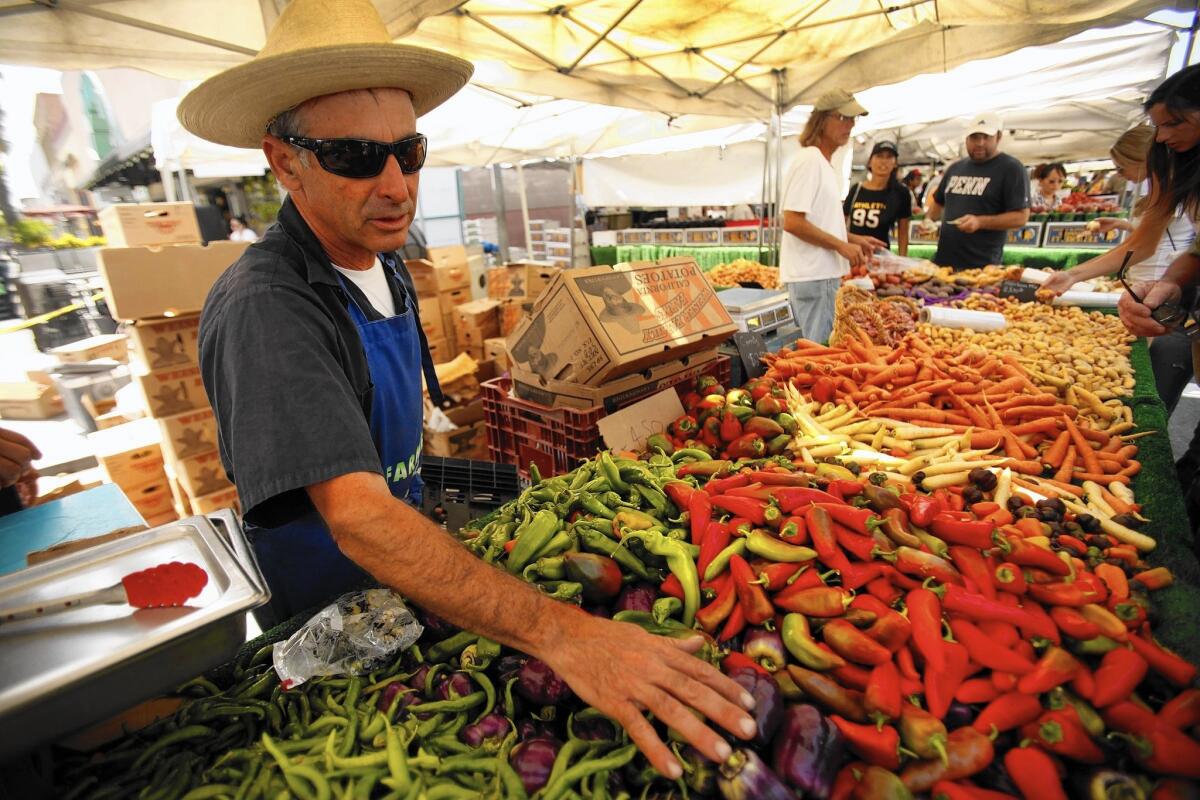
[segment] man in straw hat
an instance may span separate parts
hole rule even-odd
[[[453,95],[471,77],[471,63],[432,50],[393,44],[370,0],[292,0],[255,58],[201,83],[178,107],[182,125],[199,136],[227,145],[262,148],[276,178],[289,191],[275,224],[218,280],[207,300],[201,322],[200,353],[204,382],[217,418],[221,458],[242,500],[251,542],[274,596],[271,609],[279,616],[297,614],[369,579],[393,587],[423,607],[461,626],[543,659],[586,701],[620,722],[663,775],[679,777],[681,767],[641,713],[646,710],[681,733],[709,758],[723,761],[731,747],[689,709],[745,738],[754,735],[750,695],[709,665],[691,656],[702,640],[655,637],[632,625],[614,623],[545,597],[530,586],[473,556],[409,505],[420,496],[419,463],[422,429],[421,373],[435,396],[438,392],[410,278],[395,251],[406,242],[426,147],[415,120]]]

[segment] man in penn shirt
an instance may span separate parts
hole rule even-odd
[[[1029,184],[1024,167],[1016,158],[998,151],[1002,136],[1002,123],[997,117],[980,116],[969,125],[966,134],[967,158],[954,163],[948,168],[930,202],[929,220],[943,219],[934,263],[958,269],[966,269],[1001,263],[1007,231],[1023,227],[1029,219]]]

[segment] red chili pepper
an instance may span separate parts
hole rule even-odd
[[[1008,536],[1007,540],[1011,549],[1005,556],[1006,560],[1018,565],[1039,568],[1056,575],[1066,576],[1070,574],[1070,567],[1053,552],[1031,543],[1017,536]]]
[[[1124,623],[1128,630],[1137,630],[1147,621],[1149,612],[1145,603],[1139,599],[1132,598],[1123,602],[1117,602],[1114,597],[1110,595],[1108,607],[1113,614]]]
[[[740,604],[735,602],[734,608],[729,615],[718,637],[718,642],[726,642],[737,636],[746,626],[746,619],[745,614]]]
[[[996,587],[1005,592],[1015,595],[1023,595],[1026,591],[1026,580],[1020,567],[1005,562],[998,565],[993,572]]]
[[[700,553],[697,565],[698,574],[703,576],[715,557],[731,543],[732,536],[729,526],[715,522],[710,522],[700,544]]]
[[[1200,743],[1180,731],[1159,726],[1140,736],[1134,736],[1132,740],[1134,758],[1143,766],[1156,773],[1191,779],[1200,778]]]
[[[710,495],[724,494],[728,491],[748,486],[754,481],[749,473],[742,472],[735,475],[710,481],[704,486],[704,491]]]
[[[682,600],[684,599],[684,592],[682,584],[679,578],[675,575],[671,574],[661,583],[659,589],[662,594]]]
[[[765,589],[770,592],[778,592],[788,587],[788,581],[807,566],[800,563],[777,563],[756,560],[751,566]]]
[[[779,529],[778,536],[784,542],[795,545],[803,545],[808,543],[809,539],[807,526],[803,518],[799,516],[789,516],[784,519]]]
[[[785,513],[791,513],[803,507],[816,503],[839,503],[840,499],[825,491],[810,487],[787,487],[772,487],[771,493],[777,503]]]
[[[827,567],[841,571],[848,570],[850,566],[849,562],[837,543],[832,518],[826,510],[814,505],[805,510],[805,519],[813,547],[817,552],[819,558]]]
[[[914,494],[900,496],[901,503],[906,504],[906,508],[911,524],[921,528],[929,528],[934,518],[941,509],[939,503],[932,496]]]
[[[1019,680],[1018,676],[1007,672],[993,671],[990,675],[991,682],[999,693],[1007,693],[1016,690],[1018,685]]]
[[[896,660],[897,666],[901,674],[902,679],[910,681],[921,682],[921,675],[916,667],[911,648],[909,647],[902,647],[896,654]]]
[[[1015,729],[1033,722],[1042,714],[1043,709],[1037,698],[1018,691],[1000,695],[989,703],[980,713],[973,723],[974,729],[987,735],[992,735],[993,731],[1002,732]]]
[[[711,498],[712,506],[725,510],[737,516],[745,518],[757,526],[765,525],[765,503],[749,498],[738,497],[727,495],[716,495]]]
[[[1027,625],[1018,625],[1023,635],[1027,639],[1038,637],[1043,638],[1056,645],[1060,645],[1062,641],[1057,627],[1044,607],[1035,602],[1027,602],[1022,604],[1016,595],[1001,595],[999,599],[1026,612],[1028,621]]]
[[[1200,723],[1200,689],[1191,688],[1181,692],[1165,704],[1159,711],[1157,716],[1159,723],[1175,729],[1190,728]]]
[[[895,552],[895,566],[897,570],[908,575],[923,579],[931,577],[945,584],[962,584],[962,577],[950,563],[941,557],[912,548],[901,546]]]
[[[994,526],[989,522],[978,520],[957,520],[945,514],[938,514],[931,523],[931,529],[934,535],[949,543],[963,545],[975,548],[979,550],[984,550],[993,546],[993,540]]]
[[[842,587],[851,590],[857,590],[875,580],[887,574],[891,566],[884,563],[878,562],[862,563],[852,562],[840,569]]]
[[[1147,661],[1151,668],[1177,686],[1189,686],[1195,679],[1198,668],[1177,655],[1163,648],[1151,639],[1132,633],[1129,637],[1129,642],[1133,649]]]
[[[771,673],[764,668],[757,662],[753,659],[740,652],[735,651],[731,651],[724,656],[721,661],[721,669],[728,675],[732,675],[740,671],[747,670],[751,670],[765,677],[770,677]]]
[[[891,652],[856,628],[849,622],[843,619],[833,619],[824,626],[822,633],[824,641],[841,657],[859,664],[874,666],[891,660]]]
[[[516,539],[511,539],[503,544],[503,548],[506,553],[510,553],[515,548],[516,544]]]
[[[883,575],[891,584],[901,591],[906,592],[922,587],[924,581],[919,581],[909,576],[902,573],[892,565],[889,564],[884,567]]]
[[[835,523],[833,527],[836,540],[839,546],[854,556],[861,562],[869,562],[873,559],[877,544],[871,537],[857,534],[840,524]]]
[[[992,620],[976,622],[976,626],[999,646],[1012,648],[1022,641],[1020,633],[1016,627],[1010,623]]]
[[[857,595],[850,604],[850,607],[872,612],[878,615],[876,621],[865,631],[867,635],[894,653],[901,649],[909,640],[912,630],[912,626],[909,620],[872,595]]]
[[[870,531],[869,524],[872,520],[877,518],[875,513],[869,509],[862,509],[842,503],[821,503],[816,505],[824,509],[830,514],[834,521],[861,535],[868,535]]]
[[[742,609],[747,623],[753,625],[760,625],[773,617],[775,612],[773,607],[762,586],[757,583],[755,575],[747,562],[740,555],[734,555],[730,560],[730,569],[732,578],[738,597],[738,605]]]
[[[871,669],[869,681],[865,689],[865,707],[868,713],[880,718],[891,721],[899,719],[902,708],[901,680],[899,672],[894,662],[889,660]]]
[[[872,580],[867,583],[867,590],[872,596],[889,605],[904,595],[885,578],[881,577]]]
[[[841,479],[837,479],[829,482],[828,487],[836,489],[843,497],[848,498],[855,497],[863,492],[863,486],[861,482]]]
[[[869,765],[859,761],[847,763],[838,772],[829,796],[829,800],[850,800],[859,785],[859,776],[864,774]]]
[[[894,771],[898,769],[900,764],[899,748],[900,742],[899,732],[893,727],[885,725],[878,729],[875,725],[864,725],[852,722],[836,714],[831,714],[828,718],[835,724],[853,751],[868,763]]]
[[[870,680],[871,672],[863,667],[843,661],[841,665],[832,668],[827,672],[841,685],[861,692],[866,690]]]
[[[1044,638],[1053,639],[1058,636],[1057,630],[1049,618],[1042,619],[1029,613],[1025,608],[1010,607],[978,595],[971,594],[963,587],[947,584],[939,590],[942,594],[942,604],[946,611],[959,614],[975,621],[994,620],[1008,622]]]
[[[940,672],[927,666],[924,675],[925,697],[930,713],[941,719],[946,716],[953,698],[958,688],[969,674],[971,661],[966,648],[956,642],[943,642],[946,664],[946,668]]]
[[[1059,534],[1057,541],[1060,546],[1077,556],[1083,556],[1087,551],[1087,545],[1082,541],[1068,534]]]
[[[1101,715],[1104,723],[1112,730],[1139,735],[1143,735],[1160,726],[1160,721],[1152,711],[1130,700],[1125,700],[1112,705],[1102,710]]]
[[[1105,760],[1104,753],[1091,739],[1079,720],[1078,714],[1070,705],[1061,709],[1045,711],[1038,720],[1021,728],[1022,739],[1027,739],[1055,754],[1087,764],[1102,764]]]
[[[1149,669],[1149,665],[1146,659],[1136,651],[1119,647],[1103,655],[1100,666],[1094,673],[1096,689],[1091,699],[1093,705],[1101,709],[1127,698],[1145,677]]]
[[[984,678],[975,678],[964,681],[955,694],[955,700],[961,703],[970,704],[988,703],[1000,696],[1000,692],[990,679]]]
[[[852,596],[845,590],[839,587],[820,586],[816,587],[802,587],[798,589],[794,585],[774,596],[774,606],[785,611],[801,613],[809,617],[830,618],[843,616]]]
[[[1073,639],[1084,641],[1092,639],[1101,634],[1098,626],[1084,618],[1082,614],[1076,609],[1068,606],[1055,606],[1050,609],[1049,613],[1051,618],[1063,634]]]
[[[1055,761],[1043,750],[1035,746],[1013,747],[1005,754],[1004,761],[1005,769],[1017,788],[1025,798],[1038,798],[1038,800],[1068,800]]]
[[[978,548],[961,545],[954,545],[949,548],[949,554],[952,561],[962,575],[974,582],[978,591],[986,597],[993,600],[996,598],[996,588],[993,582],[992,569]]]
[[[743,435],[742,424],[736,415],[730,410],[726,410],[721,417],[720,430],[720,436],[722,441],[726,443],[731,443]]]
[[[994,670],[1022,675],[1032,672],[1035,665],[1012,650],[999,646],[973,624],[961,619],[952,619],[950,623],[951,629],[958,640],[966,649],[971,659],[977,663]]]
[[[754,459],[763,458],[766,453],[766,443],[760,435],[751,433],[739,437],[726,446],[725,451],[730,459]]]
[[[1052,646],[1047,649],[1038,661],[1033,671],[1021,677],[1017,687],[1019,691],[1028,695],[1034,696],[1047,692],[1072,680],[1079,671],[1080,663],[1074,656],[1059,647]]]
[[[912,641],[929,669],[938,672],[943,672],[946,668],[946,660],[942,635],[942,613],[941,602],[935,593],[927,589],[916,589],[909,592],[905,599],[909,620],[912,626]]]
[[[1096,690],[1094,675],[1088,666],[1084,663],[1080,662],[1077,672],[1071,682],[1071,686],[1075,693],[1086,700],[1090,701]]]
[[[960,784],[945,780],[941,780],[934,784],[931,790],[931,800],[1018,800],[1011,795],[986,789],[970,784]]]
[[[778,470],[765,470],[751,471],[747,473],[752,481],[772,486],[795,487],[808,487],[812,480],[806,472],[791,472],[780,469]]]
[[[759,483],[750,483],[747,485],[734,485],[729,488],[722,491],[708,491],[708,486],[705,487],[706,492],[711,496],[721,494],[733,497],[739,497],[752,499],[767,502],[772,499],[772,488]]]
[[[687,507],[689,518],[691,542],[696,545],[702,545],[712,519],[712,506],[707,493],[697,491],[692,494]]]
[[[732,581],[727,581],[714,600],[697,612],[695,618],[703,630],[710,634],[714,634],[722,623],[731,615],[737,602],[736,589]]]

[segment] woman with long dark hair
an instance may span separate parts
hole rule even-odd
[[[873,147],[867,163],[867,178],[851,188],[843,205],[850,234],[874,237],[890,247],[890,229],[898,224],[897,233],[898,249],[901,256],[907,256],[909,232],[908,223],[912,216],[912,194],[897,178],[897,163],[898,153],[895,143],[888,141],[879,141]]]
[[[1145,101],[1144,107],[1156,130],[1155,139],[1147,158],[1147,168],[1151,181],[1151,192],[1145,222],[1135,230],[1126,249],[1134,250],[1134,257],[1150,255],[1144,251],[1154,247],[1178,206],[1195,221],[1200,214],[1200,65],[1192,65],[1168,78]],[[1172,328],[1191,323],[1196,326],[1193,293],[1200,280],[1200,245],[1194,242],[1188,252],[1175,259],[1159,280],[1135,283],[1120,299],[1118,313],[1129,331],[1140,336],[1160,336],[1168,332],[1167,322]],[[1200,526],[1200,432],[1198,428],[1186,455],[1175,465],[1184,487],[1192,527]],[[1200,368],[1200,338],[1193,341],[1193,364]],[[1193,311],[1190,319],[1177,313],[1179,309]],[[1155,230],[1153,238],[1139,235],[1151,228]]]
[[[1048,163],[1039,165],[1032,172],[1032,180],[1034,184],[1031,193],[1031,211],[1035,213],[1056,210],[1060,204],[1064,193],[1061,191],[1066,179],[1066,170],[1064,165],[1060,163]]]

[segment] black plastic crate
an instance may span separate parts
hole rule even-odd
[[[422,459],[421,477],[425,485],[423,509],[427,515],[444,523],[450,532],[457,532],[469,522],[487,514],[517,497],[522,489],[522,483],[515,466],[484,461],[448,458],[425,455]]]

